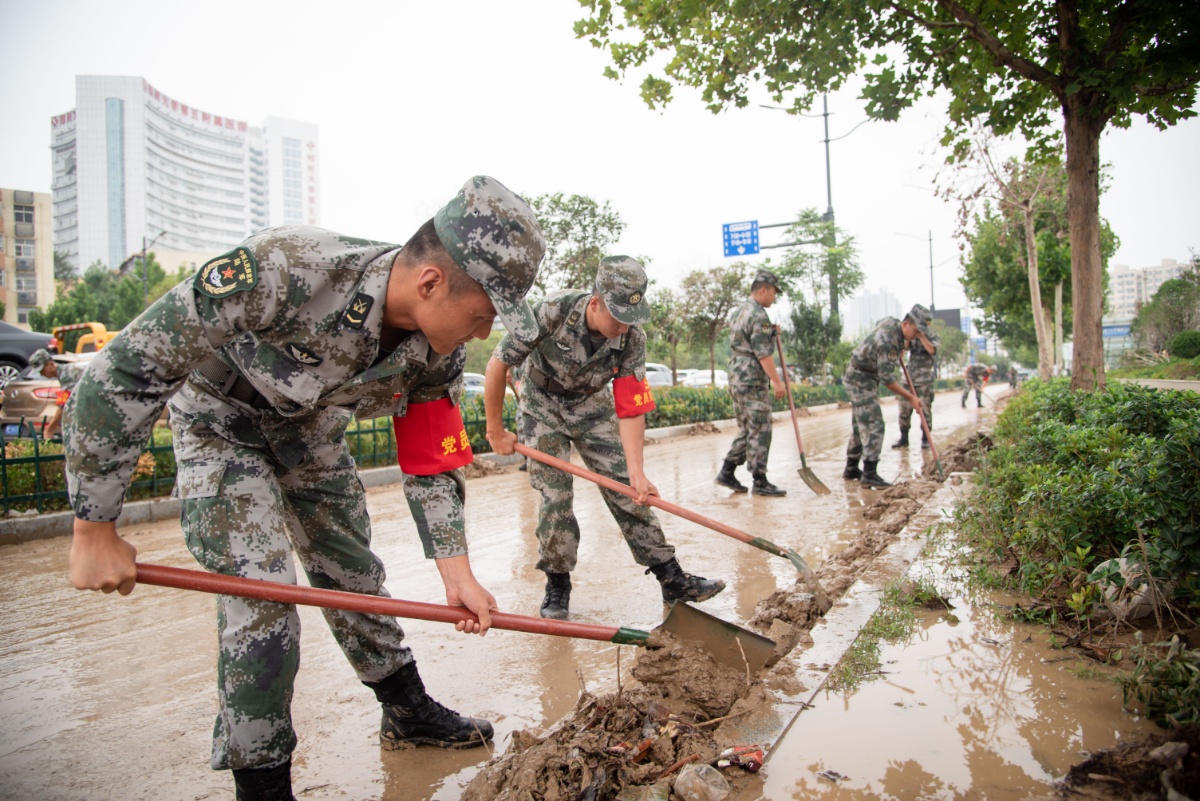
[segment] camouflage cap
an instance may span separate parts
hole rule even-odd
[[[519,339],[530,340],[537,336],[538,326],[525,298],[535,279],[538,267],[545,250],[545,241],[534,213],[527,203],[494,178],[476,175],[464,184],[459,193],[437,212],[434,218],[435,229],[440,241],[461,268],[484,288],[506,328]]]
[[[52,360],[52,355],[47,349],[39,349],[29,356],[29,366],[37,370],[41,370],[45,364]]]
[[[627,256],[610,256],[601,260],[597,273],[594,291],[604,300],[609,311],[618,322],[628,325],[637,325],[647,322],[651,315],[649,304],[645,296],[648,283],[648,278],[642,265],[637,261]]]
[[[987,369],[991,372],[996,372],[998,369],[997,365],[993,364],[989,365]]]
[[[922,334],[927,338],[932,336],[930,326],[933,319],[933,315],[928,308],[920,304],[915,304],[905,317],[914,323]]]
[[[757,272],[751,285],[768,285],[773,287],[780,292],[780,287],[778,278],[773,272],[760,268]]]

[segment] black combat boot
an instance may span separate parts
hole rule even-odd
[[[843,473],[843,478],[846,480],[854,480],[859,479],[862,475],[862,471],[859,467],[859,460],[856,458],[849,458],[848,456],[846,467]]]
[[[909,432],[909,427],[900,427],[900,437],[898,441],[891,446],[894,449],[908,448],[909,444],[908,436]]]
[[[235,785],[236,801],[295,801],[292,791],[291,780],[291,759],[280,765],[270,767],[232,770]]]
[[[878,461],[864,461],[860,482],[864,487],[871,488],[882,488],[891,486],[891,483],[882,478],[877,472]]]
[[[745,493],[749,489],[739,481],[735,475],[735,471],[738,465],[726,459],[714,482],[738,493]]]
[[[983,408],[984,404],[982,402],[981,398],[977,396],[977,408]]]
[[[765,473],[757,473],[753,475],[753,481],[752,488],[753,494],[763,496],[786,496],[786,491],[774,485],[768,481]]]
[[[663,603],[670,603],[678,600],[699,602],[704,601],[716,595],[725,589],[725,583],[720,580],[711,580],[684,572],[676,559],[673,558],[666,562],[650,567],[646,572],[653,573],[661,584]]]
[[[463,749],[479,746],[493,737],[493,725],[485,719],[463,716],[445,707],[428,696],[415,664],[410,663],[380,682],[363,682],[375,692],[382,705],[383,712],[380,733],[380,744],[384,750],[398,750],[419,745],[431,745],[443,748]]]
[[[572,587],[569,573],[562,573],[546,572],[547,579],[544,598],[540,610],[541,617],[559,620],[566,620],[569,616],[569,600]]]

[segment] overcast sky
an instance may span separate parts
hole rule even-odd
[[[170,3],[133,0],[118,3],[0,0],[7,76],[0,91],[0,186],[49,192],[51,179],[50,118],[74,108],[74,79],[77,74],[138,75],[179,101],[254,124],[277,115],[318,124],[321,158],[321,223],[325,227],[360,236],[402,241],[474,174],[489,173],[525,196],[561,191],[608,201],[629,225],[616,251],[650,258],[650,274],[662,285],[675,286],[686,272],[723,263],[721,224],[735,221],[786,222],[802,207],[825,208],[826,188],[822,121],[757,107],[711,115],[692,91],[682,90],[664,113],[647,110],[634,80],[622,84],[603,78],[606,56],[573,36],[572,23],[584,14],[574,0],[444,0],[440,2],[238,2]],[[931,100],[894,123],[869,122],[831,145],[833,205],[839,225],[857,238],[869,290],[889,289],[904,305],[930,302],[929,231],[933,239],[933,299],[939,309],[964,306],[952,208],[933,196],[932,181],[945,156],[937,147],[944,105]],[[1102,142],[1101,159],[1112,164],[1112,186],[1100,207],[1123,243],[1112,262],[1144,267],[1168,258],[1184,261],[1200,243],[1200,121],[1192,120],[1161,133],[1140,122],[1127,131],[1110,130]],[[853,90],[830,96],[830,137],[845,135],[866,117]],[[764,231],[763,244],[781,241],[773,231]]]

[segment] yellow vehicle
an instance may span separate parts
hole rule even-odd
[[[75,340],[73,352],[78,354],[96,352],[100,350],[120,332],[118,331],[109,332],[104,324],[96,322],[87,322],[54,327],[52,331],[53,340],[50,348],[60,354],[71,352],[66,349],[66,340],[73,338],[74,332],[87,330]]]

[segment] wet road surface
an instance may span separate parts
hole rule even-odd
[[[205,595],[142,585],[126,598],[74,591],[68,582],[66,538],[0,547],[0,788],[0,797],[54,799],[232,799],[232,779],[207,765],[215,705],[214,599]],[[302,607],[302,659],[293,711],[300,742],[292,768],[296,795],[303,799],[456,799],[488,752],[381,751],[377,744],[379,706],[355,678],[315,609]],[[801,419],[809,465],[833,493],[815,496],[796,475],[800,464],[790,422],[775,424],[770,477],[790,494],[782,499],[732,495],[711,482],[735,431],[666,440],[646,447],[646,471],[665,499],[798,551],[812,564],[843,548],[861,526],[861,509],[872,493],[840,479],[849,427],[849,411],[837,409]],[[461,635],[445,624],[403,621],[429,693],[455,710],[492,719],[497,733],[493,748],[504,750],[517,729],[544,730],[572,709],[582,683],[592,690],[615,688],[618,670],[627,678],[634,653],[607,644],[494,630],[484,638]],[[467,482],[467,523],[473,570],[505,611],[537,615],[544,578],[535,568],[537,496],[523,473],[514,471]],[[573,574],[572,617],[577,620],[647,629],[660,623],[663,611],[656,581],[634,563],[595,486],[576,480],[576,511],[583,531],[579,569]],[[657,512],[685,570],[726,580],[730,588],[700,608],[741,625],[753,615],[756,601],[795,580],[791,563],[673,516]],[[402,492],[394,486],[369,490],[375,547],[388,569],[388,590],[397,598],[445,603],[435,567],[424,558]],[[142,561],[195,568],[175,522],[123,528]],[[988,409],[960,409],[956,392],[937,396],[935,438],[939,445],[965,435]],[[905,478],[921,468],[921,450],[894,451],[885,446],[880,474]],[[786,783],[790,761],[771,761],[771,775]],[[887,403],[888,444],[895,439],[895,403]]]

